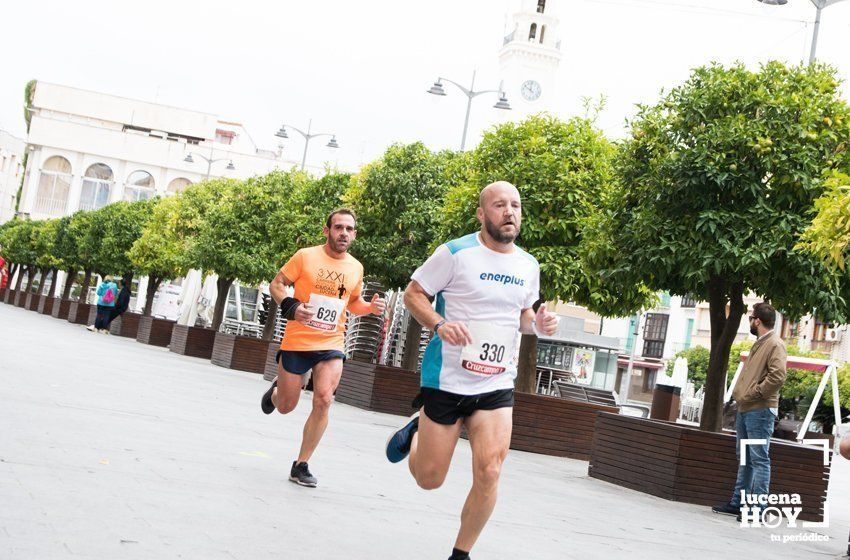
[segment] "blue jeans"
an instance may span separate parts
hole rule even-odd
[[[736,456],[739,460],[739,465],[735,487],[730,504],[734,507],[739,507],[741,503],[741,489],[748,494],[768,494],[769,489],[771,470],[769,452],[770,438],[774,430],[775,417],[769,408],[744,412],[738,412],[736,416]],[[746,465],[740,465],[740,439],[764,439],[768,442],[763,445],[747,445],[746,450],[747,456]]]

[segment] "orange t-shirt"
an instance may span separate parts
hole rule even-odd
[[[315,318],[306,324],[295,320],[288,320],[280,348],[283,350],[294,351],[344,350],[344,338],[346,326],[345,311],[350,300],[359,298],[362,290],[363,265],[347,252],[344,259],[335,259],[327,255],[322,245],[299,250],[280,270],[294,285],[294,297],[302,302],[310,302],[316,311]]]

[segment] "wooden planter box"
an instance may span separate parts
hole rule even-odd
[[[213,329],[177,324],[173,326],[169,349],[170,351],[178,354],[207,359],[211,359],[212,355],[216,332]]]
[[[379,412],[408,416],[414,412],[411,403],[419,392],[420,380],[418,373],[405,369],[363,362],[350,359],[345,362],[342,376],[335,395],[337,401],[364,409]]]
[[[29,293],[27,297],[26,309],[33,311],[37,311],[41,300],[43,296],[41,294]]]
[[[279,341],[274,344],[269,344],[263,375],[264,379],[268,381],[272,381],[276,378],[278,370],[278,365],[275,358],[280,348],[280,343]]]
[[[540,395],[516,393],[513,417],[512,449],[549,455],[587,460],[590,456],[597,413],[602,412],[616,412],[615,408]],[[420,376],[415,372],[403,369],[351,360],[345,363],[342,377],[336,393],[336,401],[373,411],[407,416],[414,412],[411,403],[420,390]]]
[[[25,308],[27,300],[27,298],[30,294],[30,292],[22,291],[16,292],[16,297],[14,301],[14,305],[18,307]]]
[[[70,307],[73,302],[71,300],[56,298],[56,302],[53,306],[51,313],[51,317],[67,320],[69,315]]]
[[[96,313],[96,304],[81,303],[77,301],[72,301],[70,304],[67,319],[70,322],[76,324],[89,325],[93,324]]]
[[[7,287],[3,297],[3,301],[8,304],[14,305],[18,292],[12,288]]]
[[[170,344],[172,334],[172,330],[176,322],[171,320],[156,318],[149,316],[142,316],[139,320],[136,339],[138,342],[155,346],[166,347]]]
[[[278,345],[279,343],[272,341],[265,341],[259,338],[240,336],[226,333],[216,332],[211,358],[211,363],[218,366],[261,374],[264,372],[269,345]]]
[[[710,506],[729,501],[734,487],[738,465],[735,451],[736,439],[733,433],[706,432],[684,425],[611,414],[600,414],[597,419],[588,473],[592,477],[670,500]],[[830,470],[823,462],[823,449],[774,439],[770,443],[771,473],[770,492],[777,494],[800,494],[803,509],[799,519],[822,522]]]
[[[142,314],[127,311],[115,319],[110,324],[110,334],[118,336],[131,338],[135,339],[137,337],[140,318]]]
[[[43,296],[42,297],[38,306],[37,311],[42,314],[47,315],[51,315],[54,303],[59,298]]]

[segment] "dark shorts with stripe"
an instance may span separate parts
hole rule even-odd
[[[341,359],[345,362],[346,358],[344,353],[338,350],[306,351],[294,351],[278,350],[275,361],[282,365],[283,369],[290,373],[302,375],[313,368],[317,363],[333,359]]]
[[[422,387],[419,394],[413,401],[412,406],[417,410],[424,406],[424,413],[434,422],[445,425],[454,425],[458,419],[470,416],[477,410],[492,410],[514,406],[514,389],[505,389],[474,395],[462,395],[431,388]]]

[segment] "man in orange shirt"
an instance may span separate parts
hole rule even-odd
[[[261,409],[268,415],[276,408],[283,415],[295,410],[300,397],[303,375],[312,368],[313,391],[312,410],[305,424],[300,451],[292,466],[289,480],[303,486],[316,487],[317,481],[308,468],[308,462],[327,428],[329,408],[342,373],[346,310],[359,315],[370,313],[381,315],[386,303],[376,295],[368,302],[362,298],[363,265],[347,252],[356,235],[356,217],[350,209],[337,209],[329,215],[322,233],[328,239],[325,244],[300,250],[282,267],[270,285],[270,292],[288,321],[277,357],[278,377],[262,398]],[[285,297],[285,287],[294,285],[294,298]]]

